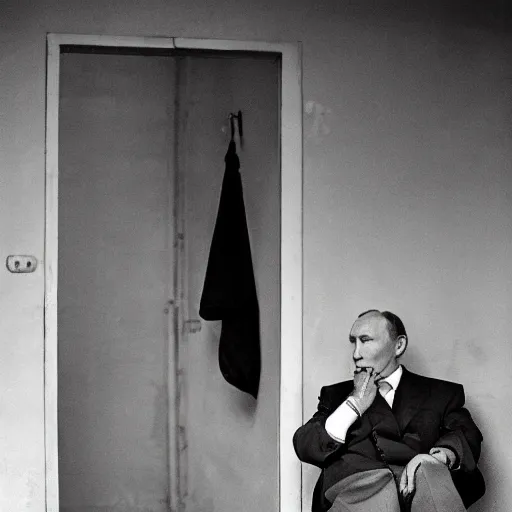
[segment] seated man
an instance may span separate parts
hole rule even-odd
[[[313,494],[312,512],[370,512],[410,510],[414,512],[462,512],[485,493],[485,484],[477,465],[483,436],[464,407],[465,396],[462,385],[417,375],[400,365],[398,360],[407,348],[408,338],[402,321],[393,313],[370,310],[360,315],[352,327],[349,338],[353,348],[353,358],[356,368],[353,381],[347,381],[321,388],[317,413],[296,432],[293,439],[295,450],[301,461],[312,464],[322,469]]]

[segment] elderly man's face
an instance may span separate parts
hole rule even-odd
[[[349,338],[350,341],[353,346],[353,359],[357,368],[372,368],[384,377],[386,377],[396,369],[398,365],[396,351],[397,343],[390,336],[388,328],[388,323],[385,317],[377,313],[369,313],[356,320],[352,327]]]

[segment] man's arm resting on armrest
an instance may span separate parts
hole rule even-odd
[[[458,389],[454,394],[446,409],[443,421],[442,435],[434,445],[433,449],[438,448],[451,450],[456,455],[456,460],[450,469],[465,471],[473,471],[479,458],[482,439],[482,434],[474,422],[468,410],[464,408],[465,398],[463,387],[458,384]]]

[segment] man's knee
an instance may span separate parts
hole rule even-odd
[[[418,512],[434,511],[438,512],[465,512],[466,510],[460,497],[453,483],[449,469],[445,465],[440,462],[434,461],[424,461],[418,468],[416,475],[416,489],[412,504],[411,512]]]
[[[450,478],[450,472],[446,465],[438,461],[423,461],[418,468],[417,473],[419,473],[426,477],[427,479],[433,477],[443,477],[445,476]]]

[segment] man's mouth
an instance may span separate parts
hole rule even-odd
[[[367,371],[374,370],[374,368],[369,366],[364,366],[356,365],[356,370],[359,371]]]

